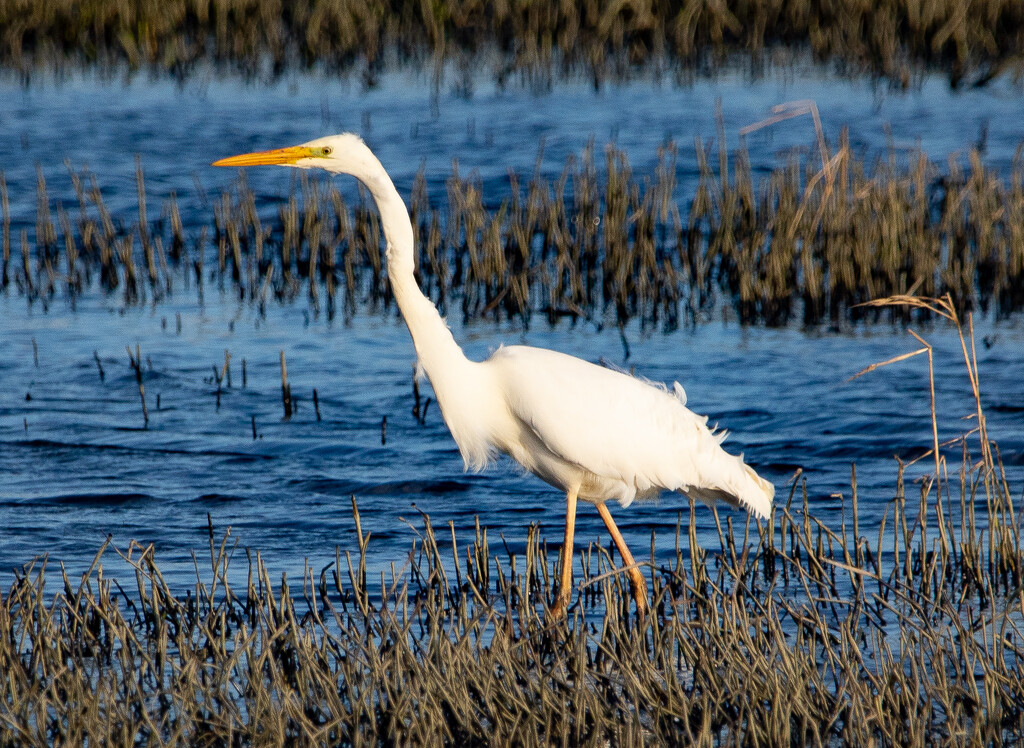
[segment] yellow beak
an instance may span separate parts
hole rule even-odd
[[[303,146],[290,147],[238,155],[218,160],[212,163],[213,166],[236,167],[262,165],[292,165],[298,160],[315,156],[314,149]]]

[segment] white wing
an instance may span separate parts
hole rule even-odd
[[[704,501],[723,500],[767,517],[775,488],[761,478],[738,457],[726,453],[719,444],[726,434],[709,431],[706,420],[684,407],[685,395],[677,384],[676,397],[660,387],[618,371],[607,369],[558,352],[522,346],[509,346],[497,350],[486,363],[492,368],[505,395],[509,412],[533,432],[550,452],[600,478],[621,482],[628,488],[618,497],[623,504],[662,489],[682,491]]]

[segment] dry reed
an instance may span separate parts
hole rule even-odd
[[[273,0],[180,0],[133,2],[122,0],[54,0],[44,3],[1,0],[0,11],[0,66],[27,78],[43,70],[87,67],[111,74],[123,68],[157,71],[182,79],[208,63],[252,77],[276,78],[292,68],[357,69],[370,86],[385,64],[409,62],[439,71],[450,61],[458,72],[470,70],[476,57],[492,58],[493,74],[501,81],[518,78],[543,86],[554,76],[627,77],[642,66],[673,70],[678,77],[715,71],[730,54],[747,56],[752,70],[797,53],[832,62],[837,70],[885,77],[895,85],[908,86],[925,70],[941,70],[953,84],[982,85],[1007,70],[1018,76],[1024,39],[1024,8],[1013,0],[935,0],[924,4],[910,0],[887,0],[859,5],[818,3],[812,1],[699,3],[666,0],[626,3],[593,1],[581,4],[534,0],[517,3],[468,3],[457,0],[428,4],[406,0],[302,0],[284,5]]]
[[[1024,568],[1019,522],[996,446],[987,437],[970,317],[964,327],[952,298],[897,297],[873,303],[927,308],[956,325],[976,404],[974,428],[947,445],[935,441],[925,455],[936,466],[911,485],[902,462],[876,538],[861,535],[856,470],[842,503],[853,525],[829,526],[810,513],[806,481],[798,473],[767,524],[717,522],[717,548],[699,544],[693,510],[677,526],[674,551],[646,562],[654,613],[638,624],[616,560],[599,544],[580,550],[578,599],[565,623],[546,615],[554,576],[546,546],[531,525],[522,555],[495,553],[481,525],[468,540],[436,533],[427,515],[401,570],[371,578],[366,565],[370,532],[352,499],[357,548],[336,551],[334,562],[297,580],[275,580],[257,552],[242,583],[228,568],[239,541],[209,529],[209,566],[185,595],[166,584],[150,545],[114,549],[136,578],[129,591],[104,571],[105,544],[90,570],[75,581],[40,558],[19,570],[0,600],[0,745],[96,744],[313,745],[331,744],[714,745],[987,745],[1024,739],[1024,680],[1021,676]],[[963,456],[958,470],[946,463],[956,452]]]
[[[1017,158],[1009,175],[996,174],[973,149],[962,163],[952,157],[944,169],[920,155],[867,161],[854,155],[844,130],[833,153],[820,133],[815,158],[793,160],[756,180],[745,150],[709,152],[699,138],[695,144],[700,179],[688,207],[682,207],[676,184],[676,145],[662,145],[652,174],[634,174],[625,154],[609,144],[600,160],[591,146],[569,160],[553,182],[537,170],[526,185],[513,173],[504,200],[485,200],[479,178],[453,167],[442,201],[431,195],[421,172],[409,200],[416,231],[420,283],[446,313],[459,310],[465,319],[516,319],[527,325],[538,312],[552,323],[563,317],[602,319],[669,328],[707,318],[717,305],[731,305],[742,322],[783,325],[795,320],[811,325],[877,317],[882,311],[858,305],[874,298],[901,294],[950,295],[959,312],[976,308],[1002,318],[1024,308],[1024,163]],[[314,313],[354,315],[360,308],[391,309],[378,214],[363,192],[354,207],[332,185],[305,178],[274,215],[258,215],[255,195],[244,179],[215,202],[211,257],[214,274],[207,273],[206,226],[189,238],[172,193],[161,209],[163,218],[144,226],[126,216],[115,221],[105,206],[94,175],[69,171],[79,208],[74,222],[39,174],[34,246],[23,229],[20,264],[5,259],[0,283],[45,306],[64,295],[71,302],[91,287],[120,294],[124,304],[156,303],[193,285],[201,301],[208,278],[262,311],[272,298],[286,303],[304,296]],[[140,221],[146,219],[142,167],[138,169]],[[906,318],[910,310],[889,308],[884,314]],[[5,238],[10,218],[4,207]]]

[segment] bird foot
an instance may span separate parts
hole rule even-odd
[[[549,610],[553,618],[558,619],[564,619],[571,600],[571,594],[563,594],[559,593],[556,597]]]

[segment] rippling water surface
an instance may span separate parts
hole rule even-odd
[[[120,297],[86,294],[73,310],[59,302],[44,310],[9,289],[0,300],[0,577],[41,553],[83,572],[108,533],[121,548],[132,539],[154,544],[165,575],[183,585],[193,576],[192,552],[205,552],[209,522],[263,553],[272,569],[295,575],[307,560],[317,569],[334,560],[334,546],[355,547],[349,496],[357,497],[376,566],[403,560],[422,510],[467,538],[476,516],[517,551],[534,521],[553,545],[561,542],[562,495],[504,460],[480,475],[463,475],[460,457],[434,405],[421,426],[412,415],[412,341],[395,314],[360,313],[348,323],[312,315],[303,302],[269,309],[265,318],[208,285],[203,304],[181,285],[171,301],[152,308],[122,308]],[[37,164],[53,200],[75,203],[63,161],[94,170],[115,219],[137,220],[133,156],[141,154],[153,206],[176,190],[187,230],[211,223],[209,199],[235,175],[206,166],[213,159],[246,150],[276,147],[343,130],[362,132],[406,195],[422,162],[439,195],[454,157],[463,171],[479,170],[488,204],[501,201],[510,169],[529,173],[544,138],[543,168],[553,175],[591,139],[626,148],[637,173],[654,166],[657,145],[670,137],[680,143],[678,198],[690,200],[697,173],[691,139],[713,136],[715,97],[721,97],[727,137],[734,147],[738,128],[763,118],[773,103],[814,97],[830,139],[849,124],[853,143],[868,154],[919,147],[936,160],[985,137],[986,160],[1006,171],[1021,135],[1017,92],[998,87],[953,95],[937,81],[910,95],[879,95],[868,86],[814,78],[752,83],[732,79],[681,89],[641,82],[596,93],[585,87],[562,86],[544,97],[480,85],[470,98],[442,90],[435,98],[424,81],[395,75],[373,92],[335,81],[304,78],[270,90],[221,81],[179,88],[163,83],[101,84],[85,81],[1,91],[0,160],[10,194],[13,235],[34,230]],[[796,468],[803,470],[813,511],[828,522],[841,523],[840,494],[850,497],[850,463],[857,462],[862,532],[875,532],[895,489],[896,455],[911,460],[931,444],[927,367],[923,356],[846,383],[857,370],[917,346],[903,330],[872,326],[842,333],[746,328],[720,321],[666,335],[627,328],[628,361],[618,331],[588,323],[523,329],[482,323],[454,329],[470,356],[481,358],[502,343],[523,342],[631,368],[649,379],[682,382],[692,408],[731,430],[728,449],[742,451],[785,501]],[[977,335],[984,405],[1017,495],[1024,478],[1024,330],[1018,322],[979,321]],[[967,430],[973,405],[956,335],[942,327],[924,332],[935,347],[941,437]],[[643,557],[655,530],[659,551],[670,551],[678,515],[689,516],[685,499],[667,496],[616,513],[628,541]],[[781,148],[814,142],[810,121],[797,120],[747,138],[755,169],[776,166]],[[266,202],[288,193],[291,171],[250,170],[249,181]],[[125,345],[141,349],[150,420],[146,429]],[[298,412],[282,420],[279,354],[284,351]],[[607,537],[595,512],[584,506],[576,529],[581,542]],[[222,366],[231,353],[230,380],[218,389],[213,372]],[[704,541],[712,542],[713,518],[698,507]],[[921,462],[908,470],[911,479],[928,470]],[[317,388],[321,419],[314,412],[312,389]]]

